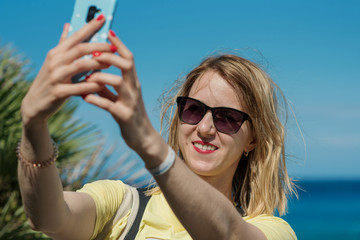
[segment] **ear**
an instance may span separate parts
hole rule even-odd
[[[245,146],[244,151],[249,152],[256,148],[257,142],[255,136],[252,135],[248,144]]]

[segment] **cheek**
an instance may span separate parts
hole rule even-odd
[[[241,138],[242,138],[241,140],[245,145],[251,143],[249,142],[253,141],[253,134],[251,126],[248,123],[248,121],[246,121],[241,128],[240,133],[241,131]]]
[[[179,142],[180,140],[184,140],[190,137],[194,130],[194,126],[192,125],[181,123],[178,129]]]
[[[226,148],[228,152],[228,155],[231,159],[231,156],[235,157],[236,159],[240,159],[242,153],[244,148],[244,139],[240,138],[236,138],[228,141],[222,141],[222,142]]]
[[[185,124],[180,124],[179,128],[178,129],[178,139],[179,149],[183,155],[184,158],[186,154],[186,151],[191,144],[191,137],[194,132],[194,127],[193,125]]]
[[[240,158],[245,149],[250,142],[250,138],[249,133],[247,129],[242,129],[235,135],[237,136],[233,136],[233,142],[232,153],[236,155],[239,155]]]

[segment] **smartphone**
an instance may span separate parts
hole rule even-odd
[[[94,18],[96,18],[103,13],[106,21],[102,28],[98,30],[95,34],[84,42],[106,42],[107,40],[108,32],[111,26],[117,2],[117,0],[76,0],[72,17],[70,22],[69,33],[68,35],[70,36],[80,29],[86,24]],[[89,75],[98,70],[92,70],[94,71],[81,72],[72,77],[72,82],[75,83],[82,81]],[[91,58],[91,55],[87,55],[82,58]]]

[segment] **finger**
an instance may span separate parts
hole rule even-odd
[[[120,56],[110,53],[106,53],[106,52],[98,56],[94,56],[94,60],[95,58],[96,60],[109,65],[112,65],[126,72],[130,71],[134,69],[134,63],[132,60],[123,58],[124,57]]]
[[[109,37],[108,35],[109,40],[113,45],[117,47],[117,51],[120,55],[126,59],[128,59],[132,60],[133,59],[133,55],[132,53],[125,45],[116,35],[113,30],[110,30],[109,33]]]
[[[84,98],[85,101],[89,103],[99,107],[111,113],[110,110],[114,104],[114,102],[106,98],[94,95],[95,94],[90,94],[85,97]]]
[[[103,89],[97,92],[99,96],[109,99],[110,101],[115,102],[118,98],[118,96],[113,93],[106,87],[103,88]]]
[[[106,73],[98,72],[93,74],[86,80],[89,82],[95,82],[100,83],[106,85],[110,85],[116,89],[118,89],[121,85],[123,81],[122,77],[115,75]]]
[[[72,96],[77,96],[84,95],[100,91],[104,88],[104,85],[93,82],[92,83],[86,82],[80,82],[82,83],[74,84],[59,84],[54,88],[53,93],[56,96],[61,99],[62,98],[66,98]]]
[[[107,43],[80,43],[71,49],[61,60],[61,62],[68,63],[87,55],[91,56],[94,52],[97,52],[101,54],[103,52],[113,52],[112,46]]]
[[[88,24],[86,24],[79,30],[73,34],[64,42],[64,47],[63,45],[64,50],[70,49],[71,48],[75,45],[84,41],[89,38],[97,31],[102,27],[105,22],[105,18],[103,14],[100,14],[96,19],[92,19]]]
[[[69,80],[69,78],[77,74],[82,72],[86,72],[96,70],[105,69],[109,66],[105,63],[103,63],[93,59],[80,59],[76,61],[75,61],[70,64],[66,65],[63,65],[55,69],[51,76],[54,82],[63,82]]]
[[[63,31],[60,38],[59,43],[61,43],[67,39],[67,37],[69,30],[70,25],[69,23],[65,23],[63,29]]]
[[[137,77],[137,76],[134,64],[134,61],[131,59],[126,59],[121,56],[116,55],[111,53],[104,53],[99,56],[93,57],[98,61],[104,63],[102,64],[112,65],[120,69],[121,69],[124,81],[129,82],[132,86],[137,88],[141,86]]]

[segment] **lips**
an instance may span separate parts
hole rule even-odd
[[[215,152],[218,148],[218,147],[214,145],[209,143],[205,143],[201,141],[194,141],[193,144],[194,149],[198,152],[201,153],[211,153]]]

